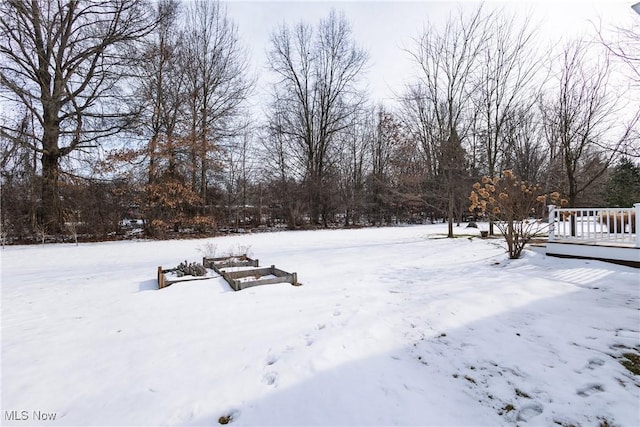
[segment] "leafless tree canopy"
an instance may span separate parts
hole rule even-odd
[[[233,159],[234,143],[247,129],[246,104],[254,83],[248,72],[248,55],[238,39],[237,27],[229,17],[225,7],[218,2],[196,1],[183,4],[173,0],[164,0],[157,3],[157,16],[162,19],[159,26],[145,41],[145,61],[141,64],[137,90],[142,111],[139,122],[143,143],[143,148],[124,150],[120,159],[131,163],[138,162],[148,165],[142,196],[138,201],[146,218],[147,229],[156,235],[172,221],[185,224],[195,221],[199,223],[214,221],[204,219],[211,203],[211,186],[223,187],[221,170],[230,164],[226,160]]]
[[[615,26],[610,34],[605,34],[604,29],[600,27],[596,28],[600,42],[605,46],[607,50],[627,64],[629,73],[635,87],[640,89],[640,23],[637,16],[633,16],[631,22],[627,25]],[[628,12],[633,15],[633,12]]]
[[[440,25],[426,16],[406,54],[415,66],[395,104],[382,105],[365,90],[370,55],[360,47],[346,16],[334,10],[318,21],[274,27],[268,44],[266,64],[253,64],[225,3],[215,0],[6,0],[0,4],[0,99],[7,112],[0,119],[0,238],[9,241],[44,241],[65,232],[78,240],[141,232],[157,237],[195,233],[200,235],[248,228],[386,225],[399,222],[448,221],[450,237],[455,223],[469,218],[469,189],[485,175],[499,178],[507,170],[547,192],[559,192],[573,207],[625,203],[634,197],[622,181],[636,182],[634,161],[640,157],[640,111],[637,107],[639,17],[612,30],[560,43],[545,51],[534,21],[487,5],[456,8]],[[267,101],[256,107],[254,69],[265,67]]]
[[[349,23],[343,15],[333,12],[325,19],[321,20],[316,28],[301,22],[292,29],[284,25],[273,34],[268,57],[270,69],[278,78],[272,89],[273,100],[269,114],[269,121],[272,133],[285,140],[295,163],[294,167],[302,173],[308,189],[308,201],[311,211],[312,220],[316,222],[327,214],[327,173],[332,161],[332,155],[338,134],[350,126],[363,102],[363,94],[358,85],[367,61],[367,53],[356,46],[352,38]]]
[[[246,120],[242,116],[245,111],[242,107],[253,85],[248,73],[248,55],[238,40],[237,27],[229,18],[223,5],[219,2],[197,1],[189,4],[186,13],[185,43],[181,59],[186,78],[186,99],[189,110],[189,125],[193,144],[192,161],[199,164],[199,174],[194,174],[192,181],[204,202],[207,203],[207,174],[211,167],[208,157],[220,140],[240,133]]]
[[[140,0],[68,1],[6,0],[0,6],[0,83],[3,88],[2,96],[24,107],[36,119],[37,125],[25,139],[14,127],[2,126],[2,136],[19,143],[40,154],[42,173],[42,202],[40,216],[44,227],[60,228],[61,216],[58,189],[60,160],[75,151],[95,145],[101,138],[119,132],[126,123],[127,112],[126,95],[119,86],[136,56],[132,54],[131,45],[154,29],[154,23],[147,2]]]
[[[463,191],[460,185],[464,180],[466,156],[462,145],[466,136],[469,124],[470,100],[478,87],[472,79],[478,69],[483,48],[489,37],[487,21],[482,8],[478,8],[474,13],[468,16],[461,12],[450,17],[443,30],[439,31],[434,27],[428,27],[416,40],[414,49],[408,52],[419,66],[420,72],[418,82],[409,88],[404,98],[405,110],[411,111],[409,124],[417,135],[416,139],[422,142],[426,157],[436,173],[440,188],[437,193],[445,196],[449,221],[449,236],[453,236],[454,211],[457,199],[462,197]]]
[[[559,156],[566,181],[566,192],[570,206],[576,206],[579,194],[583,192],[604,173],[615,157],[621,146],[632,138],[632,131],[638,122],[639,112],[625,121],[623,112],[626,106],[614,92],[610,82],[610,59],[606,54],[600,55],[596,61],[588,57],[587,43],[579,41],[575,41],[566,45],[556,63],[556,71],[551,81],[553,86],[542,106],[542,114],[552,152],[555,157]]]
[[[474,76],[473,98],[477,124],[475,131],[483,142],[482,149],[487,170],[481,171],[489,176],[495,176],[504,168],[506,159],[503,158],[507,148],[508,139],[505,131],[509,121],[517,108],[529,109],[535,104],[535,92],[534,79],[538,78],[542,62],[537,60],[534,30],[530,21],[518,22],[515,17],[497,11],[486,19],[486,39],[482,44],[479,65]]]

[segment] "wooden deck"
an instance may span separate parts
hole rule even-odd
[[[595,208],[573,209],[557,209],[553,206],[549,206],[549,239],[546,246],[546,255],[571,258],[592,259],[621,264],[640,268],[640,202],[632,208],[624,209]]]

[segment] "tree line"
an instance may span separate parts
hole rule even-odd
[[[36,236],[73,234],[99,240],[129,232],[134,223],[147,235],[161,238],[180,233],[206,233],[250,228],[360,226],[448,219],[450,235],[454,222],[466,219],[471,187],[481,176],[498,177],[508,169],[521,179],[565,195],[570,206],[627,206],[640,201],[639,107],[624,100],[639,86],[637,71],[638,24],[617,29],[618,42],[610,44],[601,30],[591,38],[564,41],[553,48],[545,48],[533,23],[484,6],[452,12],[443,25],[428,24],[407,49],[417,73],[392,105],[377,104],[366,89],[369,54],[355,40],[347,17],[334,10],[318,21],[274,27],[267,50],[268,97],[258,117],[250,104],[256,91],[256,80],[236,25],[221,2],[164,0],[40,1],[7,0],[0,5],[0,95],[6,111],[0,124],[1,224],[3,237],[25,242]]]

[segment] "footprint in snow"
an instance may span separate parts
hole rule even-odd
[[[523,406],[518,412],[517,417],[517,421],[527,421],[543,413],[543,407],[539,404],[535,403],[529,405]]]
[[[604,389],[603,385],[596,383],[592,383],[584,386],[580,388],[576,391],[577,394],[582,397],[586,397],[599,392],[603,392],[605,390]]]
[[[337,316],[336,317],[341,315],[341,311],[336,309],[333,314],[333,316]]]
[[[275,364],[278,360],[278,356],[274,355],[268,355],[266,359],[267,366],[270,366]]]
[[[592,370],[596,368],[597,367],[603,366],[605,363],[606,362],[602,359],[598,358],[593,358],[588,361],[587,368]]]
[[[273,386],[277,386],[278,374],[277,372],[273,371],[266,373],[263,377],[262,382],[266,384],[267,385]]]

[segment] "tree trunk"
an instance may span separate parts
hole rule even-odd
[[[205,97],[204,104],[202,108],[202,120],[200,134],[200,159],[201,163],[200,174],[200,195],[202,199],[202,204],[207,205],[207,154],[208,150],[207,143],[207,134],[208,118],[207,103],[206,99],[209,91],[205,87],[203,90],[203,96]]]
[[[59,161],[60,157],[58,149],[52,149],[42,155],[41,160],[43,178],[42,183],[41,208],[39,220],[42,226],[52,233],[57,233],[61,231],[61,223],[62,219],[60,202],[59,197]]]
[[[316,171],[312,171],[310,179],[308,184],[310,211],[310,220],[311,224],[316,226],[320,225],[321,209],[321,179],[320,174]]]
[[[569,201],[569,207],[574,208],[576,207],[577,197],[577,183],[575,178],[572,173],[569,177],[569,193],[568,197]],[[570,216],[570,233],[572,237],[576,237],[576,222],[575,213]]]
[[[514,228],[513,224],[514,220],[511,218],[509,218],[508,223],[507,237],[506,238],[508,246],[508,250],[510,259],[516,259],[519,257],[518,256],[515,251],[514,244]]]
[[[453,232],[454,200],[454,192],[450,190],[449,192],[448,203],[448,233],[447,237],[449,238],[453,238],[454,236]]]

